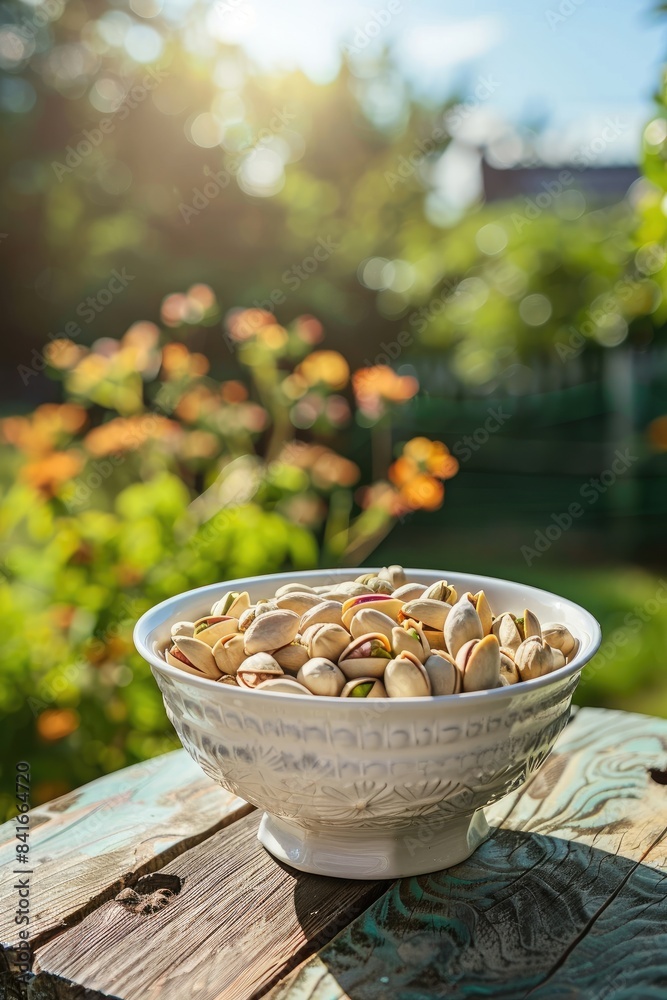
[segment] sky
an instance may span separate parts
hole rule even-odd
[[[545,144],[555,158],[600,134],[611,118],[618,132],[605,157],[611,162],[632,162],[636,157],[641,128],[651,113],[651,96],[667,46],[667,19],[659,20],[651,12],[651,0],[422,0],[376,0],[368,5],[346,0],[219,0],[215,7],[220,30],[231,40],[239,40],[259,63],[266,66],[300,67],[315,79],[326,81],[338,71],[340,45],[351,45],[360,55],[381,44],[393,47],[400,64],[416,91],[428,97],[447,96],[456,87],[459,93],[472,96],[483,79],[491,84],[477,116],[483,128],[491,128],[495,118],[514,123],[541,122],[546,130]]]

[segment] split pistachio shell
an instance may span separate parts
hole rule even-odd
[[[395,621],[387,615],[380,611],[368,608],[362,608],[355,613],[350,622],[349,628],[352,635],[355,638],[371,633],[380,633],[386,636],[387,639],[391,640],[393,629],[396,625]]]
[[[293,694],[307,696],[311,696],[311,692],[301,684],[292,678],[286,677],[272,677],[261,682],[255,686],[254,690],[273,693],[288,694]]]
[[[524,639],[534,635],[534,636],[542,637],[542,632],[539,620],[535,614],[530,610],[526,609],[523,616],[523,633]]]
[[[235,677],[227,674],[223,674],[217,679],[217,683],[238,687],[238,683]]]
[[[307,661],[300,669],[297,675],[297,680],[309,690],[313,695],[336,697],[340,695],[346,683],[346,679],[341,669],[332,661],[323,657],[316,657]]]
[[[227,636],[238,631],[238,620],[231,616],[209,616],[195,622],[194,636],[204,642],[213,647],[222,636]]]
[[[515,661],[522,681],[533,679],[549,673],[553,667],[553,660],[550,647],[540,636],[531,636],[522,642],[516,652]]]
[[[236,676],[239,686],[247,688],[255,688],[264,681],[284,674],[282,670],[275,659],[269,654],[265,652],[257,652],[245,660],[238,669]]]
[[[414,654],[423,663],[430,653],[430,646],[420,623],[411,619],[407,619],[399,626],[395,626],[392,630],[391,644],[394,655],[398,656],[402,651],[408,651]]]
[[[489,603],[484,591],[482,590],[473,595],[472,601],[480,619],[484,635],[490,634],[492,630],[493,616]]]
[[[239,632],[225,637],[221,637],[212,648],[213,655],[218,669],[227,675],[234,675],[239,667],[246,657],[244,646],[243,636]]]
[[[258,616],[273,610],[277,610],[277,604],[273,601],[262,601],[252,605],[241,614],[238,620],[238,626],[240,631],[246,631]]]
[[[220,675],[211,648],[208,644],[197,638],[185,636],[176,636],[173,643],[190,664],[206,676],[215,679]]]
[[[389,581],[382,579],[378,577],[367,584],[372,593],[381,594],[391,596],[393,593],[394,588]]]
[[[313,593],[303,592],[291,592],[277,599],[276,602],[277,607],[282,610],[288,610],[300,616],[312,608],[317,607],[321,602],[321,596]]]
[[[463,645],[473,639],[481,639],[484,634],[480,618],[470,599],[470,595],[464,594],[451,608],[444,625],[444,635],[448,652],[455,658]]]
[[[338,602],[330,600],[324,600],[304,613],[301,618],[300,628],[303,632],[310,625],[322,623],[342,625],[342,605]]]
[[[403,605],[398,615],[398,620],[402,622],[407,619],[413,619],[421,622],[426,629],[434,631],[442,631],[451,609],[450,605],[445,602],[429,598],[422,597],[415,600],[407,602]]]
[[[251,605],[248,592],[227,592],[219,601],[214,604],[211,610],[211,615],[230,615],[237,618]]]
[[[171,637],[182,635],[192,637],[194,633],[194,623],[187,621],[179,621],[172,626],[170,631]]]
[[[451,657],[443,651],[430,653],[424,663],[424,667],[430,682],[432,695],[437,696],[456,694],[462,690],[462,674]]]
[[[402,566],[398,565],[391,565],[381,569],[378,574],[378,578],[389,583],[393,590],[403,585],[407,582],[405,572]]]
[[[510,613],[503,613],[495,619],[492,625],[492,634],[496,635],[501,646],[508,648],[515,652],[518,648],[522,641],[522,636],[517,625],[515,616]]]
[[[205,678],[209,675],[207,675],[192,665],[183,654],[182,655],[176,646],[165,651],[165,656],[166,662],[173,666],[178,668],[187,673],[200,678]]]
[[[549,645],[561,651],[566,658],[571,656],[575,648],[575,640],[568,628],[564,625],[554,622],[550,622],[543,625],[542,630],[542,636]]]
[[[284,671],[296,674],[299,669],[309,658],[309,653],[308,648],[298,635],[293,641],[274,651],[272,655]]]
[[[429,676],[424,667],[417,658],[408,653],[404,653],[388,662],[384,676],[384,684],[389,698],[408,697],[423,697],[431,694],[431,684]]]
[[[387,693],[383,684],[379,679],[372,677],[362,677],[351,680],[345,684],[341,692],[341,697],[365,698],[369,699],[380,698],[387,698]]]
[[[422,595],[424,598],[431,599],[446,603],[452,605],[458,600],[458,595],[456,589],[450,585],[444,579],[427,587]]]
[[[501,680],[505,679],[506,683],[511,684],[519,682],[520,678],[513,656],[505,647],[500,647],[500,676]]]
[[[469,641],[459,650],[456,660],[458,667],[463,671],[463,692],[478,691],[495,688],[499,685],[500,669],[500,649],[497,638],[491,634],[481,639],[474,639]]]
[[[392,596],[396,599],[401,600],[405,602],[413,600],[425,595],[426,587],[420,584],[407,583],[393,591]]]
[[[350,633],[340,625],[328,623],[321,623],[309,627],[304,634],[303,638],[306,643],[310,657],[324,657],[337,662],[342,653],[350,643]]]
[[[344,626],[349,629],[352,619],[357,612],[363,609],[370,609],[380,611],[385,614],[396,622],[398,614],[403,606],[402,602],[388,595],[370,594],[351,598],[342,605],[342,621]]]
[[[299,629],[299,617],[297,613],[284,609],[268,612],[257,617],[245,632],[244,644],[245,650],[248,655],[264,651],[273,651],[291,642],[297,634]]]
[[[381,678],[391,657],[391,647],[388,639],[380,633],[375,633],[362,636],[353,640],[341,654],[338,661],[338,665],[348,679],[353,679],[361,676],[376,677]]]

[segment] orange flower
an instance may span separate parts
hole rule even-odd
[[[407,442],[402,453],[389,469],[389,479],[399,490],[400,501],[408,509],[437,510],[444,500],[444,488],[441,481],[453,477],[458,470],[458,462],[451,454],[444,443],[423,437],[416,437]]]
[[[360,471],[357,465],[323,445],[318,445],[297,441],[291,441],[286,444],[280,453],[280,461],[287,465],[291,465],[309,472],[315,485],[321,488],[327,489],[334,485],[351,486],[359,479]]]
[[[323,338],[324,334],[322,324],[314,317],[310,315],[304,315],[297,318],[294,326],[297,337],[307,344],[314,344],[320,342]]]
[[[667,415],[655,419],[648,425],[647,432],[648,439],[652,446],[658,450],[662,451],[667,450]]]
[[[176,439],[182,432],[178,424],[160,415],[147,414],[128,418],[119,417],[91,430],[84,439],[84,444],[90,454],[96,457],[138,449],[147,441],[153,439],[164,440],[170,438]]]
[[[400,376],[393,369],[386,365],[377,365],[372,367],[360,369],[353,374],[352,378],[353,388],[359,409],[372,419],[379,419],[385,411],[386,403],[403,403],[414,397],[418,391],[419,385],[417,379],[411,376]]]
[[[297,366],[295,374],[303,377],[309,385],[314,386],[321,383],[334,389],[342,389],[347,385],[350,375],[349,367],[346,360],[339,352],[331,350],[314,351]]]
[[[429,511],[434,511],[440,507],[444,499],[444,487],[439,480],[424,474],[419,474],[400,489],[400,497],[410,509],[421,509]]]
[[[4,440],[30,455],[43,456],[51,453],[59,442],[70,439],[83,427],[87,419],[87,413],[85,409],[75,404],[44,404],[38,407],[30,417],[8,417],[0,423]]]
[[[265,310],[254,308],[232,310],[227,316],[226,320],[229,333],[232,339],[237,342],[244,342],[252,338],[262,327],[275,324],[276,320],[273,314]]]
[[[79,716],[73,709],[45,709],[37,718],[37,732],[42,739],[50,742],[59,740],[69,735],[77,729],[79,724]]]
[[[203,354],[190,352],[185,344],[178,342],[173,342],[164,346],[162,353],[162,373],[168,379],[174,379],[203,376],[209,371],[209,361]]]
[[[54,340],[44,348],[44,355],[49,364],[53,367],[59,369],[67,369],[71,368],[84,356],[86,352],[84,348],[67,338],[59,338]]]
[[[248,391],[241,381],[231,380],[223,383],[220,388],[221,395],[223,400],[228,403],[235,403],[244,402],[248,397]]]
[[[20,478],[35,489],[41,492],[46,496],[54,496],[59,486],[73,478],[79,473],[84,463],[79,453],[56,451],[44,457],[28,463],[20,471]]]

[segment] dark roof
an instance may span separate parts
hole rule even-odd
[[[579,166],[564,164],[557,167],[538,166],[530,167],[496,168],[483,159],[482,168],[484,194],[487,201],[509,199],[524,196],[533,197],[543,192],[554,191],[553,183],[560,183],[559,176],[566,170],[574,179],[567,181],[567,186],[595,195],[601,201],[608,202],[622,199],[633,182],[640,176],[638,168],[634,166],[595,166],[583,168]]]

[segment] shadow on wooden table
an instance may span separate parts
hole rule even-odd
[[[417,1000],[428,997],[466,997],[523,998],[629,1000],[664,997],[667,986],[667,877],[655,868],[575,841],[500,829],[465,862],[450,870],[400,881],[272,994],[272,1000],[283,997],[325,1000],[346,996],[353,1000]],[[298,877],[294,886],[296,914],[307,904],[309,893],[301,900],[301,883]]]

